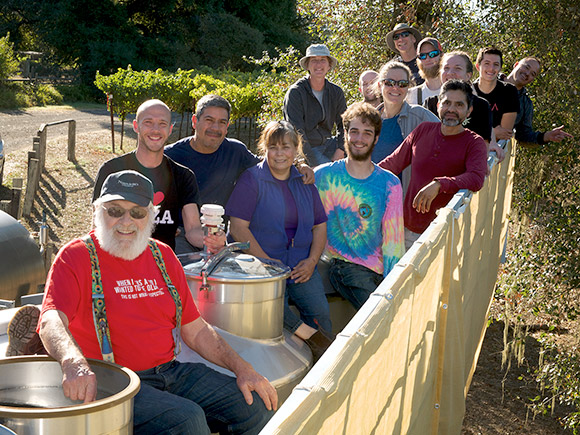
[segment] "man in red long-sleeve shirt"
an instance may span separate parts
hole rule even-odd
[[[486,145],[482,137],[463,127],[462,123],[471,114],[473,97],[471,85],[465,81],[450,80],[443,84],[439,98],[438,111],[441,123],[424,122],[413,131],[394,152],[378,165],[398,175],[406,166],[411,165],[411,180],[404,201],[405,244],[407,250],[436,216],[436,210],[446,205],[455,193],[461,189],[476,191],[482,189],[487,169],[487,154]]]

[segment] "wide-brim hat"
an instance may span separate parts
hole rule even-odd
[[[334,69],[338,62],[336,58],[331,55],[329,50],[327,46],[323,44],[313,44],[308,47],[306,51],[306,55],[299,60],[299,65],[305,70],[307,70],[308,65],[308,60],[310,57],[321,56],[327,56],[330,60],[330,70]]]
[[[105,180],[101,189],[99,198],[104,202],[116,200],[126,200],[134,203],[142,207],[147,207],[153,201],[154,195],[154,190],[152,182],[146,177],[138,172],[131,170],[123,170],[109,175]]]
[[[386,38],[388,47],[394,52],[398,53],[400,52],[396,49],[393,37],[396,32],[403,31],[408,31],[415,37],[416,41],[421,41],[422,37],[421,33],[416,29],[412,27],[406,23],[400,23],[395,26],[395,28],[387,34]]]

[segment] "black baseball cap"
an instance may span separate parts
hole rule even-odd
[[[123,170],[109,175],[105,180],[101,189],[100,198],[105,202],[122,199],[133,202],[139,206],[146,207],[153,201],[154,193],[152,182],[146,177],[138,172],[131,170]]]

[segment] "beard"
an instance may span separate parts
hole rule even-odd
[[[155,213],[149,212],[146,218],[148,221],[144,230],[139,230],[137,226],[133,223],[127,227],[119,223],[115,224],[112,228],[108,229],[105,222],[105,216],[106,210],[102,207],[98,207],[95,213],[95,235],[103,250],[116,257],[126,260],[133,260],[143,253],[148,246],[148,242],[154,228],[154,223]],[[115,236],[115,232],[117,228],[136,232],[136,238],[132,241],[119,241]]]
[[[366,94],[363,94],[364,102],[367,103],[372,104],[379,100],[379,96],[376,94],[374,93],[370,96]]]
[[[420,67],[420,69],[426,79],[431,79],[435,78],[439,76],[440,68],[440,63],[437,64],[429,68],[424,68]]]
[[[371,159],[371,156],[375,146],[375,144],[374,144],[368,148],[366,152],[362,153],[363,152],[359,152],[353,153],[351,150],[351,144],[347,140],[346,144],[345,149],[347,156],[351,159],[355,161],[365,161]]]
[[[441,118],[441,123],[446,126],[453,127],[463,124],[463,123],[465,121],[465,117],[464,119],[460,119],[460,117],[452,118],[447,119],[446,116],[449,112],[443,112]]]

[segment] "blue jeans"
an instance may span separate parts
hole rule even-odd
[[[332,331],[328,301],[327,301],[322,280],[317,267],[310,279],[304,283],[287,283],[285,292],[284,311],[284,327],[291,332],[294,333],[303,322],[316,329],[322,328],[330,334]],[[297,308],[300,314],[300,319],[289,307],[289,299],[293,301]]]
[[[316,166],[326,163],[330,162],[335,152],[338,147],[338,142],[336,137],[330,137],[321,145],[315,147],[311,147],[307,150],[305,150],[305,156],[307,160],[309,165],[314,168]]]
[[[383,276],[361,265],[336,259],[332,259],[329,271],[330,280],[335,289],[358,310],[366,301],[370,295],[378,286],[383,281]]]
[[[252,434],[258,434],[274,413],[267,410],[261,398],[253,391],[253,405],[247,405],[241,392],[237,386],[236,379],[218,372],[200,363],[182,363],[172,361],[150,369],[137,373],[141,380],[141,389],[134,399],[134,434],[171,435],[184,434],[210,434],[210,432]]]

